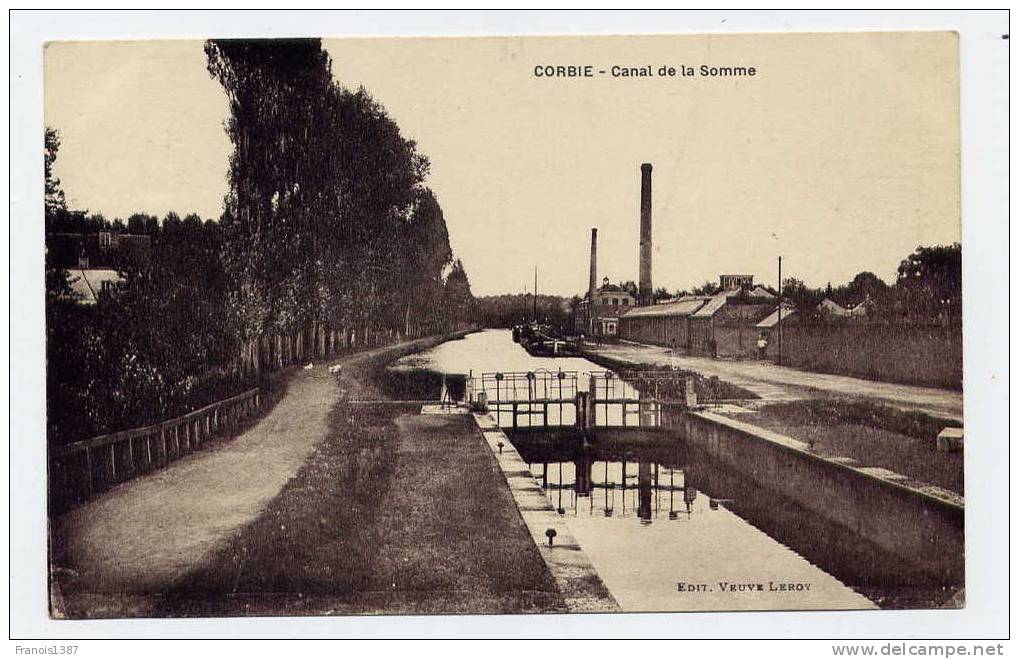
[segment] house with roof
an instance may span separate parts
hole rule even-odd
[[[799,324],[800,318],[796,307],[789,303],[782,303],[755,326],[759,335],[765,339],[765,357],[774,359],[778,353],[780,328]]]
[[[826,296],[816,307],[816,311],[821,315],[826,317],[833,318],[847,317],[849,313],[848,309]]]
[[[756,342],[760,334],[756,326],[775,310],[774,300],[767,297],[751,296],[747,290],[724,290],[711,297],[709,301],[691,315],[689,329],[689,349],[691,353],[717,357],[753,357],[756,350]]]
[[[67,271],[70,293],[65,297],[65,301],[87,306],[96,305],[100,294],[121,285],[124,280],[122,271],[126,266],[143,267],[149,263],[151,254],[150,236],[120,233],[109,231],[100,231],[95,233],[51,233],[46,236],[46,258],[52,265]]]
[[[827,320],[865,320],[872,310],[874,304],[869,296],[857,304],[853,305],[842,305],[827,297],[822,300],[816,307],[816,310],[820,316]]]
[[[630,289],[620,284],[612,284],[606,276],[602,281],[602,285],[595,291],[593,309],[590,293],[578,304],[574,319],[574,330],[579,334],[587,333],[590,325],[591,314],[594,313],[594,331],[596,336],[605,337],[616,337],[619,333],[619,325],[620,317],[636,307],[636,297]]]

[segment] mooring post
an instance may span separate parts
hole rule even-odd
[[[684,386],[684,391],[685,401],[687,408],[696,408],[698,403],[696,388],[696,380],[694,376],[690,376],[685,379]]]

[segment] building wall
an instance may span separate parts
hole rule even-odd
[[[627,340],[679,349],[688,349],[690,317],[677,315],[652,317],[638,316],[630,317],[624,316],[620,318],[620,336]]]
[[[814,371],[846,375],[884,381],[962,389],[963,353],[962,331],[960,326],[921,326],[905,323],[894,324],[851,322],[840,320],[822,323],[783,323],[782,360],[784,364]],[[766,353],[770,359],[776,359],[778,348],[777,332],[773,328]]]
[[[756,343],[761,331],[754,326],[774,310],[771,304],[744,304],[729,302],[710,317],[701,317],[685,315],[665,316],[623,316],[620,321],[620,336],[627,340],[685,350],[691,354],[732,358],[751,358],[757,355]]]
[[[712,352],[713,328],[712,318],[708,317],[691,317],[689,325],[689,349],[692,354],[704,355],[711,356]]]
[[[599,291],[595,295],[597,315],[616,315],[636,306],[635,298],[626,291]]]

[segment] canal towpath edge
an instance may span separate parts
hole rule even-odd
[[[569,612],[620,612],[620,606],[608,591],[590,560],[562,518],[552,505],[512,443],[490,415],[475,412],[473,419],[497,461],[522,518],[548,569],[560,590]],[[549,542],[547,533],[554,530],[553,540]]]

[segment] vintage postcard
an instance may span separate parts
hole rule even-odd
[[[954,31],[501,37],[55,41],[45,47],[46,377],[50,616],[57,619],[156,617],[928,609],[965,607],[959,37]]]

